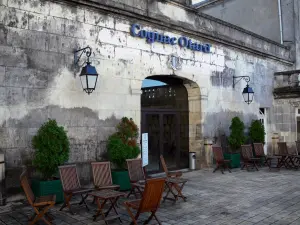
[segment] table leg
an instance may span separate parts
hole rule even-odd
[[[115,205],[117,202],[119,198],[120,197],[117,197],[113,199],[109,199],[111,204],[110,208],[108,210],[105,214],[107,216],[111,210],[112,209],[115,211],[116,215],[119,215],[115,207]],[[118,217],[119,220],[122,224],[122,221],[120,217]]]
[[[168,196],[171,191],[171,188],[168,182],[164,183],[166,184],[167,193],[165,197],[164,198],[163,202],[165,202],[166,199],[168,199]]]

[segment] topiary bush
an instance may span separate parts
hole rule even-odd
[[[263,124],[258,120],[253,120],[249,129],[249,134],[250,140],[254,143],[265,143],[265,129]]]
[[[232,120],[230,128],[231,132],[231,133],[228,139],[230,148],[233,152],[237,152],[240,148],[242,144],[244,144],[246,140],[246,136],[244,135],[244,131],[245,127],[243,121],[241,121],[239,117],[234,117]]]
[[[70,146],[67,134],[63,127],[57,125],[56,120],[49,119],[47,122],[42,125],[35,136],[33,137],[32,142],[33,147],[35,150],[34,157],[32,162],[37,171],[43,176],[43,179],[48,180],[52,179],[57,172],[58,171],[58,167],[68,160],[69,156]]]
[[[131,118],[129,120],[127,117],[123,117],[120,122],[116,127],[117,131],[108,138],[107,148],[109,161],[110,160],[117,168],[118,169],[125,169],[126,167],[126,159],[130,159],[135,158],[140,154],[140,149],[137,144],[138,132],[138,128],[137,126]]]

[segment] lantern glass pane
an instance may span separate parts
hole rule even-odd
[[[97,78],[97,76],[93,75],[89,75],[87,76],[88,78],[88,88],[91,89],[95,89]]]
[[[81,75],[80,78],[83,90],[84,88],[84,91],[87,87],[87,75]]]

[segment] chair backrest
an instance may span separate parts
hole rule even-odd
[[[21,174],[20,179],[21,185],[25,193],[27,199],[30,205],[34,205],[33,204],[35,200],[35,197],[30,186],[27,175],[27,171],[25,171]]]
[[[131,182],[136,182],[140,180],[145,180],[145,177],[144,170],[142,166],[142,159],[138,158],[140,159],[128,159],[126,160],[128,169],[129,177]]]
[[[212,149],[214,157],[217,163],[218,162],[222,162],[224,161],[224,157],[222,149],[222,147],[217,146],[213,146]]]
[[[244,160],[250,160],[248,159],[253,158],[253,154],[252,147],[251,145],[241,145],[241,149],[242,157]]]
[[[160,205],[160,203],[162,198],[163,190],[164,192],[165,180],[167,178],[154,178],[146,180],[145,190],[144,188],[143,196],[139,207],[139,212],[149,212],[157,210],[157,209]]]
[[[91,165],[92,169],[93,181],[95,186],[98,187],[106,186],[110,186],[113,184],[112,179],[111,173],[110,162],[92,162]]]
[[[265,156],[264,149],[264,147],[262,143],[255,143],[253,144],[254,148],[255,154],[258,158],[259,157]]]
[[[160,158],[161,164],[163,168],[163,169],[167,176],[168,176],[169,173],[168,170],[167,166],[164,159],[163,155],[160,155]]]
[[[299,155],[300,149],[300,141],[296,141],[296,155]]]
[[[279,154],[284,155],[288,155],[288,151],[286,142],[280,142],[276,143],[278,144],[278,150]]]
[[[78,189],[82,188],[81,187],[78,174],[77,171],[76,165],[66,165],[62,166],[58,166],[62,185],[64,191],[70,191]]]

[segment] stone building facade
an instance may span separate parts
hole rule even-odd
[[[141,124],[141,90],[143,79],[152,76],[170,76],[179,79],[187,90],[189,114],[189,151],[197,152],[197,168],[209,167],[212,162],[211,152],[204,145],[214,137],[229,133],[229,127],[232,117],[240,116],[248,127],[251,120],[260,117],[259,109],[264,108],[267,113],[267,143],[270,147],[272,134],[281,128],[274,123],[274,116],[277,112],[277,108],[273,106],[274,101],[273,94],[274,72],[294,69],[295,54],[287,47],[233,25],[200,13],[187,5],[185,1],[158,0],[154,1],[138,0],[111,1],[77,0],[70,1],[26,0],[0,0],[0,77],[1,81],[0,94],[0,118],[1,122],[0,137],[0,149],[5,152],[7,167],[13,169],[23,166],[32,156],[31,139],[41,125],[49,118],[54,118],[68,130],[68,135],[71,141],[71,152],[69,161],[84,165],[91,161],[100,160],[105,150],[105,141],[114,130],[119,119],[124,116],[132,117],[137,124]],[[83,92],[77,72],[74,66],[74,51],[88,45],[93,49],[91,61],[98,71],[99,76],[96,90],[90,96]],[[141,30],[156,32],[176,39],[165,40],[166,43],[154,42],[132,35],[131,28],[133,24],[138,24]],[[233,88],[233,76],[249,76],[251,80],[249,84],[255,92],[254,102],[248,106],[244,101],[241,92],[246,84],[243,80]],[[175,70],[171,68],[168,62],[170,55],[175,53],[182,58],[181,69]],[[181,47],[178,40],[183,37],[198,45],[187,45],[183,39]],[[88,170],[88,166],[83,166],[83,171]]]

